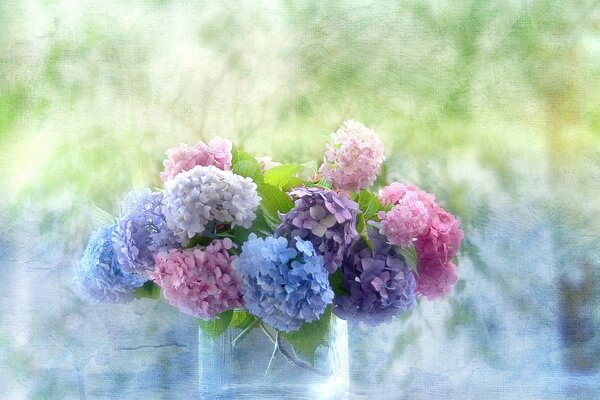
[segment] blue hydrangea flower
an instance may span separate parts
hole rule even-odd
[[[349,295],[335,296],[333,312],[342,319],[355,320],[376,323],[389,319],[413,307],[415,303],[415,290],[416,282],[413,273],[403,257],[394,246],[388,244],[386,238],[375,229],[371,227],[368,232],[373,250],[369,249],[363,240],[358,241],[347,253],[341,266],[342,285]]]
[[[333,300],[333,296],[322,256],[316,254],[311,243],[297,238],[292,244],[282,237],[257,238],[256,234],[251,234],[248,240],[243,244],[241,254],[232,264],[244,279],[244,301],[248,311],[276,329],[287,332],[299,329],[304,322],[310,322],[318,319]]]
[[[123,271],[132,273],[145,274],[145,272],[154,268],[154,254],[163,250],[168,250],[181,247],[172,231],[166,227],[165,218],[162,212],[162,193],[152,192],[148,189],[142,191],[129,193],[125,198],[121,214],[117,221],[118,227],[113,240],[119,262],[122,266]]]
[[[117,259],[112,239],[117,227],[116,225],[107,225],[96,232],[92,235],[75,272],[77,284],[85,296],[96,302],[126,302],[133,299],[133,291],[144,284],[146,280],[142,275],[124,273]]]
[[[329,272],[334,272],[340,264],[344,253],[359,237],[355,227],[357,215],[359,211],[358,205],[345,194],[339,194],[333,191],[313,187],[309,188],[296,189],[292,193],[296,198],[295,207],[282,217],[282,222],[276,231],[276,235],[285,237],[291,240],[296,237],[311,242],[316,252],[324,257],[325,266]]]

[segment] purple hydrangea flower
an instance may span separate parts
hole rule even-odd
[[[162,193],[152,192],[147,189],[142,191],[129,193],[125,198],[121,214],[117,221],[118,227],[113,240],[117,253],[118,260],[125,272],[133,272],[143,275],[154,268],[154,254],[160,251],[181,247],[170,228],[166,227],[165,218],[161,210],[163,197]]]
[[[311,242],[318,254],[324,257],[325,266],[329,272],[335,272],[342,260],[345,250],[355,242],[359,236],[356,230],[356,218],[359,211],[356,203],[348,198],[345,193],[338,194],[332,190],[313,188],[297,189],[291,193],[297,197],[295,207],[282,217],[282,222],[276,231],[276,235],[285,237],[291,240],[296,237]]]
[[[130,301],[134,298],[134,290],[144,284],[146,278],[140,275],[124,272],[117,259],[115,250],[113,246],[112,239],[117,227],[116,225],[108,225],[95,232],[91,237],[80,261],[75,270],[75,280],[76,284],[84,296],[96,302],[109,303],[120,303]]]
[[[283,237],[258,238],[253,232],[243,245],[241,254],[232,264],[244,280],[244,301],[248,311],[276,329],[287,332],[299,329],[304,322],[310,322],[318,319],[332,301],[333,295],[328,279],[328,274],[323,264],[323,257],[316,254],[311,243],[297,238],[293,244]]]
[[[415,278],[404,258],[393,246],[386,243],[386,238],[373,228],[369,228],[368,233],[372,243],[372,251],[363,240],[358,241],[347,253],[341,266],[342,280],[342,286],[349,294],[335,297],[333,312],[342,319],[351,320],[359,320],[374,323],[383,321],[399,314],[411,308],[415,303]]]

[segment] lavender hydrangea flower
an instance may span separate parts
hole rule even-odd
[[[75,271],[75,282],[84,296],[98,303],[120,303],[130,301],[134,298],[133,291],[137,288],[142,286],[147,279],[142,276],[124,272],[117,259],[115,250],[113,246],[112,239],[117,227],[116,225],[106,225],[92,235],[84,252],[82,258]]]
[[[373,250],[369,249],[364,241],[359,241],[348,252],[341,267],[343,288],[347,291],[349,295],[335,296],[333,312],[341,318],[348,320],[359,320],[374,323],[383,321],[399,314],[411,308],[415,303],[415,277],[404,259],[393,246],[386,243],[386,238],[373,228],[369,228],[368,233],[372,243]]]
[[[190,170],[182,172],[166,183],[162,210],[166,218],[166,224],[182,242],[211,229],[213,223],[222,223],[249,228],[256,217],[255,212],[260,202],[256,184],[251,179],[234,174],[229,171],[223,171],[213,166],[196,166]]]
[[[152,192],[147,189],[142,191],[129,193],[125,199],[120,217],[117,222],[118,226],[113,241],[117,254],[118,260],[125,272],[133,272],[143,275],[154,268],[154,254],[160,251],[180,247],[171,229],[166,227],[165,218],[161,210],[163,197],[162,193]]]
[[[251,234],[248,240],[243,245],[240,257],[233,261],[233,265],[243,278],[244,286],[244,299],[247,310],[278,330],[289,332],[299,329],[304,322],[310,322],[318,319],[333,300],[333,294],[328,279],[328,274],[323,264],[323,257],[315,253],[312,243],[297,238],[293,244],[283,237],[257,238],[256,234]]]
[[[355,242],[359,236],[355,228],[358,211],[358,205],[345,194],[336,194],[334,191],[314,188],[298,189],[291,193],[297,197],[295,207],[282,217],[282,222],[276,231],[276,235],[292,239],[296,237],[311,242],[317,252],[324,257],[325,266],[329,272],[335,272],[342,260],[345,250]]]

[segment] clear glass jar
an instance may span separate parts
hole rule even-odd
[[[349,372],[347,325],[345,321],[332,317],[330,333],[325,343],[318,348],[315,355],[314,363],[310,363],[293,349],[284,339],[276,337],[275,331],[259,325],[241,335],[242,329],[228,328],[221,336],[214,340],[200,330],[199,335],[199,388],[202,399],[250,399],[254,400],[285,399],[335,400],[348,398]]]

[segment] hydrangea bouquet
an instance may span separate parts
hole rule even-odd
[[[373,324],[389,320],[411,309],[419,298],[431,299],[448,295],[457,279],[454,259],[463,237],[459,221],[435,202],[434,196],[414,186],[396,182],[384,187],[377,194],[371,190],[385,157],[383,144],[374,131],[354,121],[347,121],[330,137],[322,164],[278,164],[267,157],[257,158],[237,148],[228,139],[216,138],[209,143],[200,142],[191,148],[185,145],[167,151],[162,174],[163,188],[128,193],[117,219],[102,211],[97,212],[98,231],[93,233],[76,270],[76,281],[83,295],[96,302],[124,302],[143,297],[158,298],[161,292],[171,305],[198,319],[200,325],[211,337],[217,337],[230,326],[242,329],[242,334],[257,327],[267,327],[302,353],[310,355],[325,338],[332,315],[342,319]]]

